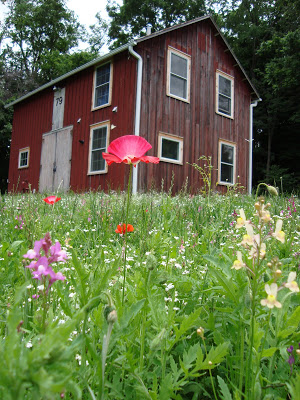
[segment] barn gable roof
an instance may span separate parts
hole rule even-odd
[[[199,22],[205,20],[210,20],[212,23],[218,34],[222,39],[239,67],[249,84],[252,90],[252,94],[255,100],[260,98],[260,97],[255,87],[251,82],[249,78],[224,36],[215,22],[209,14],[208,16],[204,16],[179,24],[175,25],[142,37],[137,39],[136,40],[125,45],[119,47],[79,67],[53,80],[24,95],[21,97],[6,105],[5,104],[5,108],[15,105],[40,92],[49,87],[54,86],[65,79],[76,74],[81,71],[105,61],[105,60],[109,59],[115,55],[129,49],[129,47],[134,46],[143,41],[148,40],[167,33]]]

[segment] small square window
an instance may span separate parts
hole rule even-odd
[[[24,168],[28,168],[29,166],[29,154],[30,150],[28,146],[27,148],[20,149],[19,151],[18,168],[20,169]]]
[[[233,118],[234,102],[234,78],[220,71],[217,71],[216,76],[216,111],[217,113],[230,118]]]
[[[94,174],[103,173],[107,172],[107,165],[105,161],[102,156],[102,153],[106,151],[108,139],[109,128],[109,124],[98,124],[91,128],[90,140],[89,159],[89,165],[88,174]]]
[[[190,56],[186,54],[172,48],[169,48],[168,51],[167,80],[167,95],[184,101],[189,102],[190,94]]]
[[[93,108],[97,108],[105,106],[110,104],[111,81],[112,69],[110,63],[98,67],[95,71],[94,80],[94,95]]]
[[[158,156],[161,161],[171,162],[170,163],[182,164],[183,160],[183,138],[176,136],[168,134],[159,133],[158,152]]]
[[[224,184],[233,185],[235,182],[235,163],[236,145],[228,142],[219,141],[219,183]]]

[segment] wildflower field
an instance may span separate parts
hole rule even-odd
[[[300,258],[300,203],[297,197],[269,196],[255,198],[228,191],[227,195],[193,196],[183,193],[176,196],[154,192],[129,197],[127,193],[109,193],[63,194],[47,198],[39,194],[3,195],[0,204],[1,239],[0,254],[0,400],[44,399],[127,399],[131,400],[244,399],[300,399],[299,355],[300,351],[300,309],[298,281]]]

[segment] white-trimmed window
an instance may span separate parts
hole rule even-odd
[[[190,79],[191,57],[188,55],[169,46],[168,51],[167,76],[167,95],[184,101],[189,102],[190,100]]]
[[[112,63],[107,63],[96,68],[94,75],[94,89],[93,109],[98,108],[106,106],[111,104],[111,97],[112,75]]]
[[[236,157],[236,144],[229,142],[220,140],[219,143],[219,169],[218,167],[219,176],[218,178],[219,184],[231,185],[235,184]]]
[[[216,111],[217,113],[230,118],[233,118],[234,110],[234,78],[231,76],[220,71],[216,71]]]
[[[94,174],[107,173],[107,165],[106,161],[102,158],[102,153],[106,151],[109,138],[109,122],[104,122],[102,123],[91,126],[90,134],[89,153],[89,161],[88,174],[92,175]]]
[[[24,168],[28,168],[29,166],[29,159],[30,149],[31,148],[27,147],[19,150],[18,167],[20,169]]]
[[[158,156],[162,162],[163,161],[178,164],[183,164],[183,138],[178,136],[163,133],[159,132],[158,151]]]

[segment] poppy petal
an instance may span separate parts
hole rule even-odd
[[[143,138],[139,136],[133,135],[126,135],[118,138],[113,141],[108,147],[107,151],[113,154],[118,157],[122,160],[126,159],[129,157],[134,157],[139,158],[143,156],[146,152],[153,147]]]
[[[140,156],[140,161],[147,163],[152,163],[157,164],[161,161],[160,160],[158,157],[148,156],[142,156],[141,158]]]
[[[106,160],[107,164],[110,165],[114,162],[117,163],[122,163],[122,159],[121,159],[115,155],[106,153],[102,153],[102,157]]]

